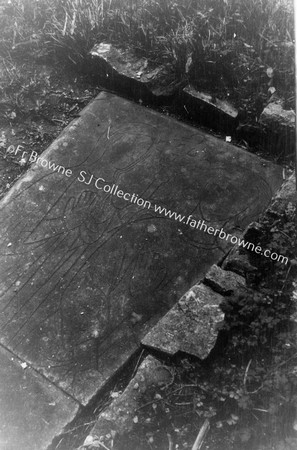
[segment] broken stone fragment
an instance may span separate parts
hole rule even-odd
[[[295,112],[292,110],[285,110],[281,101],[269,103],[261,114],[259,120],[259,124],[263,126],[267,134],[267,141],[268,147],[272,152],[284,155],[288,155],[294,152],[295,138]]]
[[[156,99],[163,96],[168,97],[172,96],[177,90],[177,83],[174,83],[173,73],[163,66],[154,66],[144,57],[138,57],[129,50],[118,49],[107,43],[101,43],[95,45],[90,52],[93,62],[97,62],[96,67],[99,75],[103,79],[104,83],[122,93],[131,96],[137,101],[140,99],[149,100]]]
[[[280,102],[272,102],[267,105],[263,111],[260,116],[259,122],[275,131],[275,129],[281,130],[286,129],[286,130],[291,129],[295,130],[295,112],[292,110],[285,110]]]
[[[245,287],[246,285],[244,277],[241,276],[231,271],[223,270],[219,267],[217,265],[213,265],[207,273],[204,280],[207,285],[217,292],[223,295],[230,295],[235,292],[239,289]]]
[[[227,101],[218,99],[210,94],[197,91],[193,86],[189,85],[183,89],[182,99],[186,111],[195,119],[199,120],[199,122],[207,126],[228,132],[234,131],[238,124],[238,111]]]
[[[172,355],[181,352],[196,356],[201,359],[205,359],[209,354],[215,345],[218,333],[218,325],[223,321],[224,317],[219,305],[223,302],[223,297],[206,286],[202,284],[197,284],[188,291],[179,301],[158,323],[142,340],[142,344],[150,348]]]

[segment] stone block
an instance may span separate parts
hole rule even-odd
[[[215,345],[218,333],[218,325],[224,320],[224,315],[219,306],[223,302],[223,297],[206,286],[202,284],[198,284],[191,288],[180,300],[159,322],[142,340],[142,344],[150,348],[172,355],[181,352],[203,359],[207,357]]]

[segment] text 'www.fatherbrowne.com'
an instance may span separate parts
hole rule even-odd
[[[77,181],[86,185],[93,185],[96,189],[101,190],[108,194],[121,198],[128,202],[135,204],[139,207],[146,209],[151,210],[160,215],[183,224],[187,225],[193,229],[196,229],[230,242],[235,245],[236,244],[240,247],[247,249],[272,260],[286,264],[288,263],[288,258],[268,249],[264,249],[260,246],[244,240],[234,235],[225,232],[223,228],[216,228],[207,225],[204,220],[197,220],[191,215],[185,216],[159,205],[153,204],[149,201],[142,198],[134,193],[125,192],[119,188],[116,184],[109,185],[103,177],[96,177],[92,174],[90,175],[85,171],[80,171]],[[36,151],[32,151],[28,158],[28,152],[23,151],[23,146],[19,145],[15,148],[12,144],[7,150],[7,153],[18,155],[16,154],[20,153],[22,159],[20,160],[25,162],[27,158],[30,163],[34,163],[55,173],[59,173],[69,178],[74,175],[72,170],[38,155]]]
[[[197,220],[191,215],[185,216],[159,205],[153,204],[149,201],[145,200],[134,193],[125,192],[118,187],[120,186],[113,184],[103,184],[107,182],[102,178],[94,178],[92,174],[90,177],[85,171],[81,171],[78,180],[88,185],[93,183],[98,190],[102,190],[106,193],[123,199],[145,209],[152,210],[156,213],[170,219],[189,226],[193,229],[196,229],[230,242],[233,244],[256,253],[272,260],[286,264],[288,263],[288,258],[268,249],[264,249],[260,246],[244,240],[237,236],[225,232],[223,228],[216,228],[207,225],[204,220]]]

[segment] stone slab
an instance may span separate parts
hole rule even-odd
[[[79,404],[75,401],[67,396],[62,391],[46,380],[39,374],[13,355],[0,346],[0,450],[46,450],[55,436],[59,435],[67,424],[71,422],[79,409]]]
[[[238,290],[238,289],[246,287],[246,283],[244,277],[241,276],[233,272],[224,270],[217,265],[213,265],[207,273],[205,277],[204,282],[214,290],[219,293],[223,295],[230,295]]]
[[[1,245],[0,266],[0,342],[83,404],[87,403],[133,352],[146,331],[146,327],[153,324],[158,316],[165,314],[191,286],[204,276],[208,268],[231,247],[227,242],[190,226],[184,218],[181,222],[155,211],[153,205],[160,205],[185,216],[191,215],[211,226],[231,231],[234,226],[244,227],[258,216],[268,204],[272,195],[281,183],[281,169],[203,132],[110,94],[101,93],[63,132],[0,202]],[[126,200],[114,194],[116,186],[127,195]],[[139,200],[151,202],[152,208],[134,202]]]
[[[224,319],[224,315],[219,306],[223,301],[223,297],[206,286],[202,284],[198,284],[189,290],[180,300],[164,317],[145,337],[142,341],[143,345],[171,355],[181,352],[195,356],[201,359],[205,359],[209,354],[215,345],[218,333],[218,326]]]
[[[139,367],[135,375],[131,380],[122,394],[111,403],[106,410],[101,413],[97,420],[95,425],[91,431],[90,436],[96,439],[114,433],[121,434],[128,433],[134,428],[137,415],[137,410],[140,405],[143,398],[148,390],[152,390],[153,387],[159,388],[171,382],[172,376],[170,372],[163,363],[151,356],[147,356]]]

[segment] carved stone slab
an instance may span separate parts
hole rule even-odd
[[[281,183],[281,169],[216,138],[111,94],[101,93],[64,131],[0,203],[0,342],[80,402],[86,404],[133,352],[147,329],[185,293],[230,246],[228,242],[197,228],[192,220],[232,232],[233,226],[246,226],[267,206],[272,195]],[[186,217],[170,217],[162,212],[155,212],[154,204]]]

